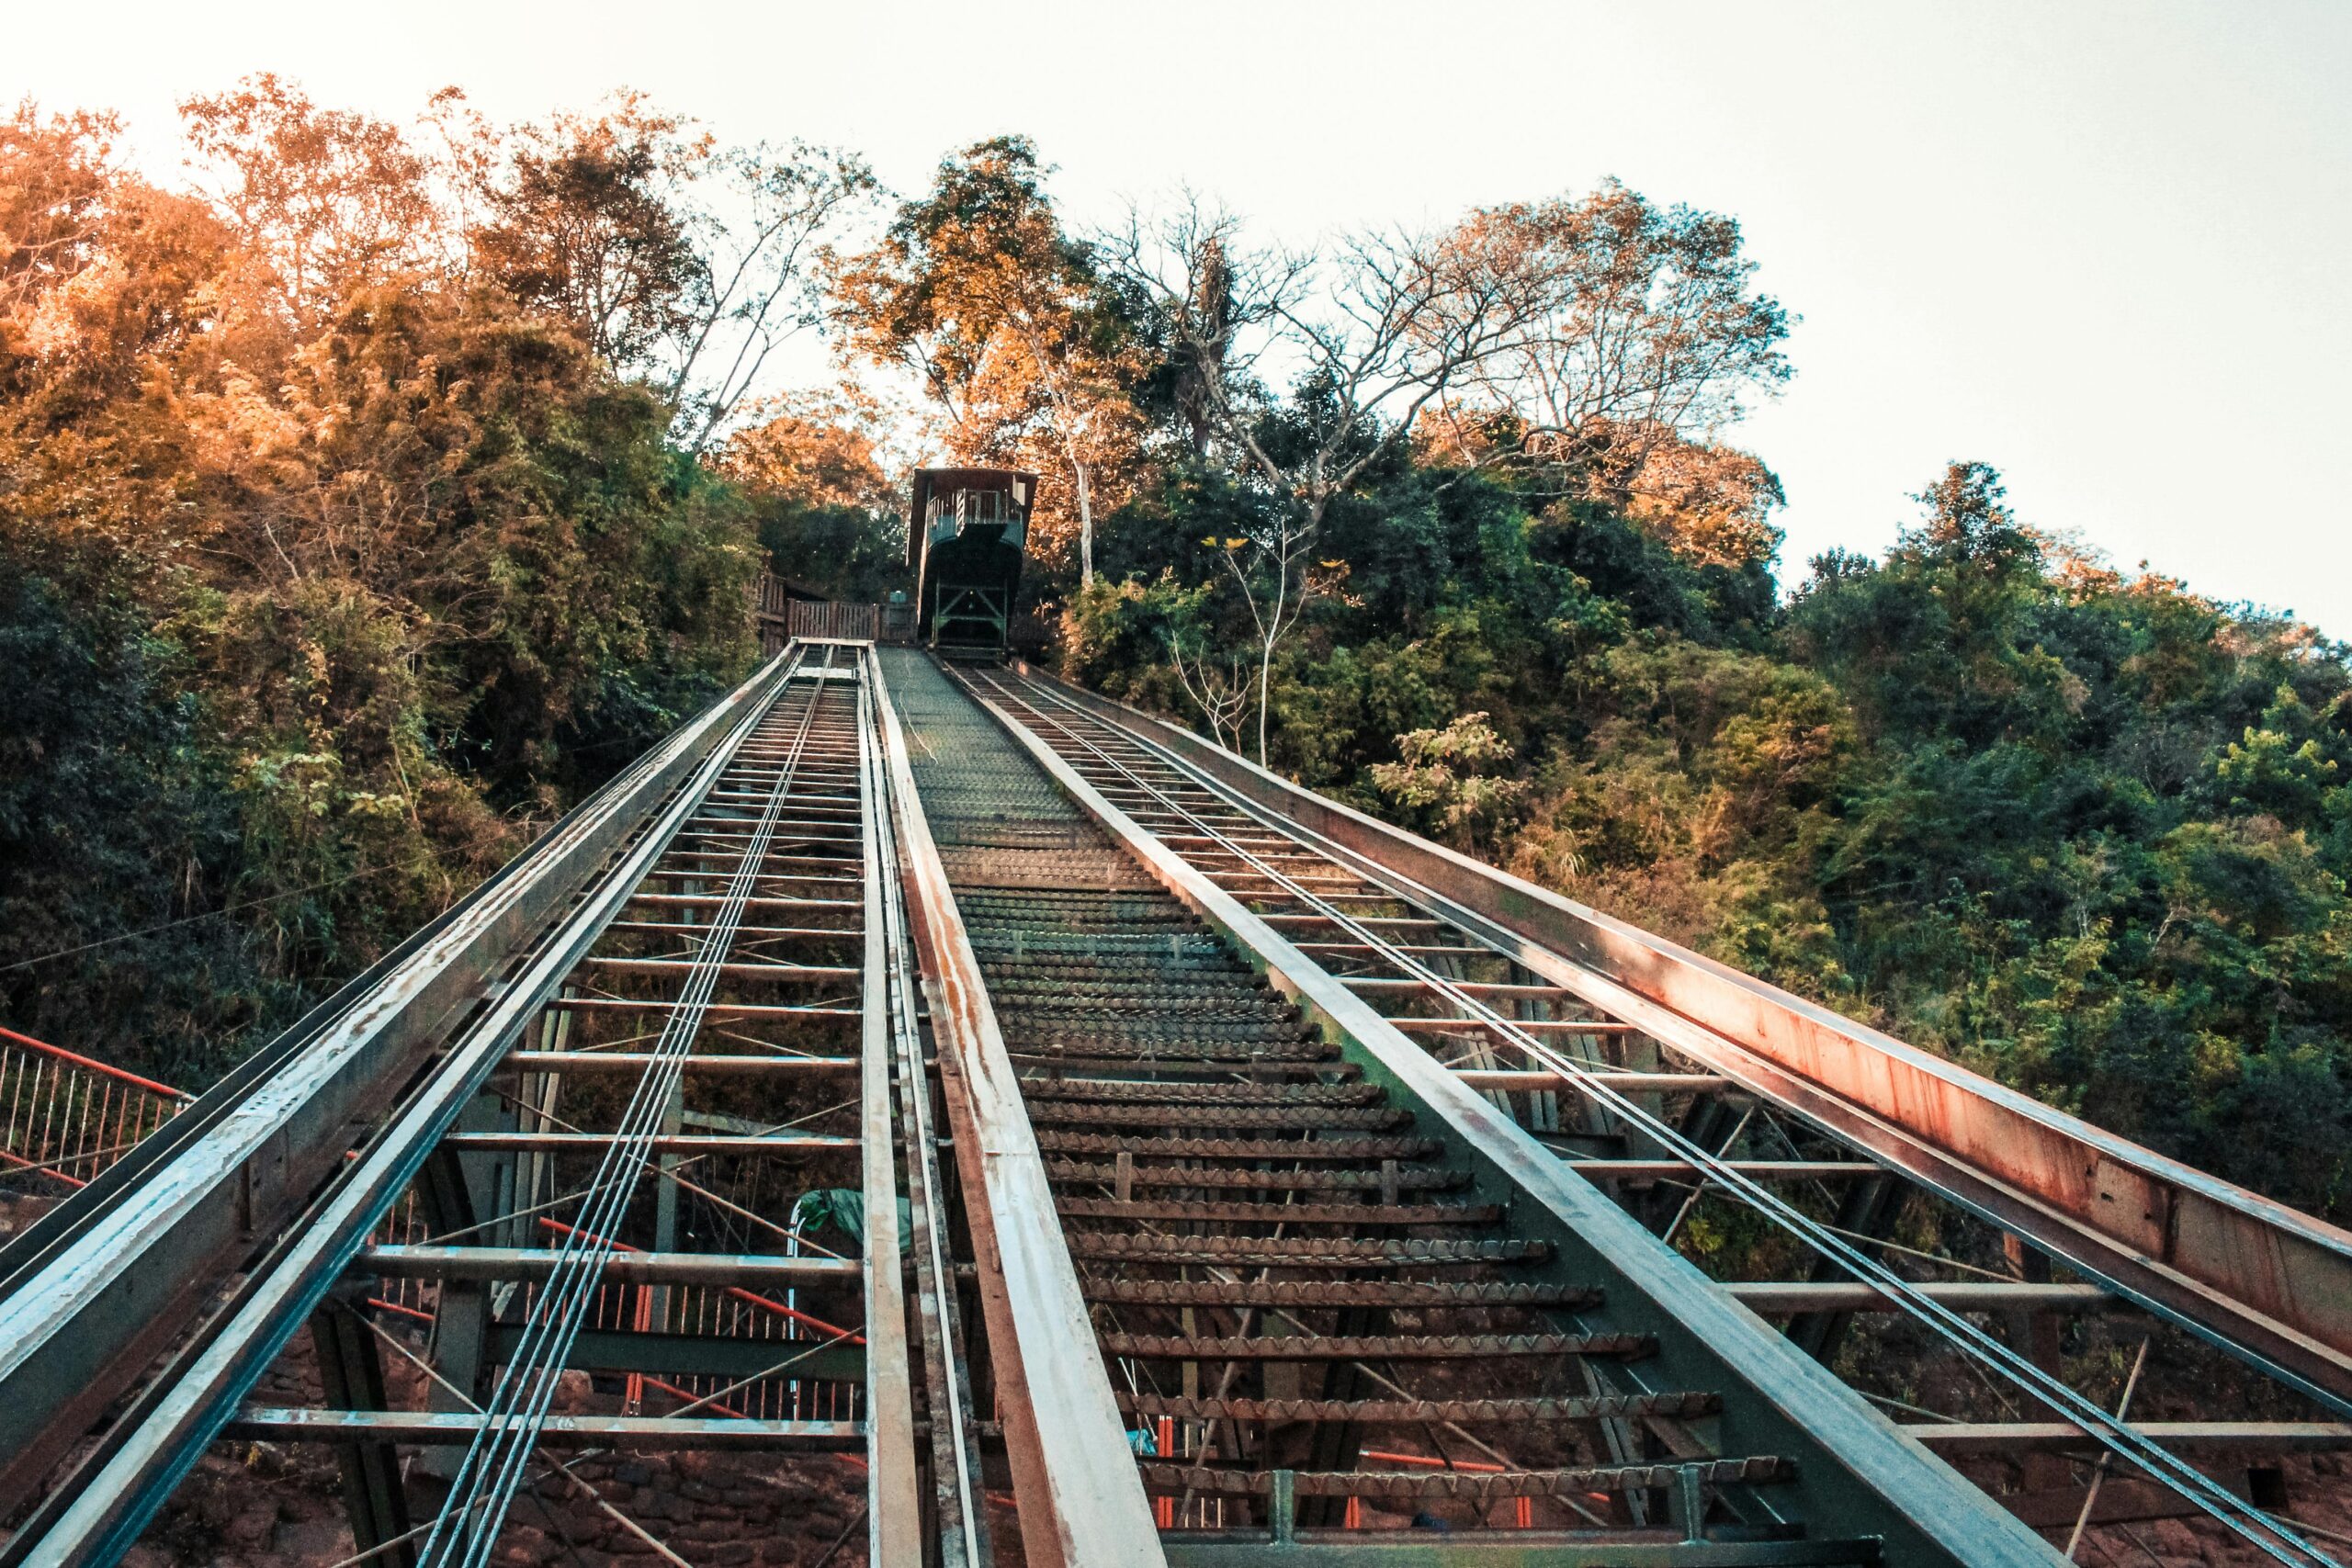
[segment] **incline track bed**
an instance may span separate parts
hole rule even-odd
[[[802,641],[636,761],[510,865],[0,1248],[0,1565],[115,1563],[152,1521],[264,1473],[339,1476],[348,1544],[236,1540],[290,1562],[443,1566],[598,1561],[1135,1568],[1382,1563],[1705,1568],[1777,1564],[2039,1564],[2129,1555],[2153,1518],[2210,1562],[2333,1563],[2284,1475],[2338,1474],[2352,1413],[2352,1237],[2174,1164],[1639,931],[1307,794],[1170,726],[1036,676],[850,642]]]
[[[953,1269],[937,1236],[944,1205],[921,1119],[922,1068],[867,650],[859,646],[800,643],[606,793],[612,832],[582,845],[537,926],[499,912],[552,874],[537,852],[473,900],[483,955],[471,993],[443,946],[419,945],[299,1033],[280,1078],[309,1085],[326,1044],[401,1030],[429,1047],[403,1082],[394,1057],[367,1096],[384,1109],[315,1134],[325,1169],[290,1182],[281,1220],[225,1167],[254,1258],[122,1416],[84,1445],[5,1550],[11,1563],[116,1561],[212,1440],[246,1453],[322,1445],[339,1459],[356,1551],[387,1565],[578,1561],[581,1550],[786,1564],[824,1551],[840,1562],[989,1561],[971,1503],[972,1427],[956,1387]],[[225,1116],[201,1102],[182,1118],[201,1135],[165,1152],[145,1184],[110,1189],[12,1247],[4,1309],[28,1325],[71,1303],[45,1280],[87,1276],[117,1209],[135,1215],[177,1186],[200,1221],[209,1149],[269,1100],[244,1087]],[[405,1023],[399,996],[455,1001]]]
[[[1738,1440],[1772,1424],[1723,1418],[1743,1398],[1688,1338],[1664,1355],[1649,1314],[1617,1312],[1611,1275],[1510,1222],[1522,1197],[1465,1154],[1442,1119],[1366,1070],[1068,798],[1012,739],[927,660],[886,652],[884,671],[907,727],[912,770],[1048,1174],[1067,1249],[1170,1561],[1216,1561],[1270,1537],[1408,1540],[1442,1529],[1456,1553],[1485,1541],[1501,1561],[1577,1546],[1617,1552],[1593,1562],[1871,1562],[1879,1546],[1842,1535],[1794,1483],[1808,1467],[1826,1474],[1816,1442],[1759,1447]],[[1973,1561],[2007,1561],[1991,1541]]]

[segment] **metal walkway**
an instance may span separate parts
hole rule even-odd
[[[118,1562],[215,1444],[328,1445],[339,1461],[358,1562],[473,1564],[505,1549],[521,1499],[570,1497],[667,1562],[712,1562],[674,1507],[641,1517],[573,1473],[596,1457],[704,1451],[865,1495],[831,1561],[883,1563],[2004,1564],[2056,1562],[2076,1520],[2199,1514],[2267,1561],[2331,1562],[2247,1477],[2246,1460],[2352,1443],[2352,1237],[2185,1169],[1642,933],[1305,793],[1181,730],[1023,671],[945,668],[911,650],[799,640],[551,830],[528,853],[107,1168],[76,1167],[71,1193],[0,1253],[0,1502],[15,1521],[0,1563]],[[2059,1335],[2091,1315],[2220,1358],[2269,1389],[2262,1408],[2145,1422],[2070,1385]],[[1989,1391],[1961,1417],[1910,1408],[1855,1348],[1892,1324]],[[1738,1229],[1771,1277],[1711,1278],[1686,1243],[1700,1225]]]

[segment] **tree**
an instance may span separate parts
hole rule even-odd
[[[1537,250],[1467,246],[1452,238],[1374,231],[1343,238],[1329,256],[1246,248],[1236,219],[1190,199],[1169,219],[1148,225],[1137,214],[1105,243],[1113,265],[1156,313],[1161,337],[1193,367],[1201,412],[1228,462],[1275,502],[1223,552],[1257,633],[1259,760],[1267,758],[1272,673],[1276,652],[1317,590],[1315,545],[1332,501],[1405,445],[1421,411],[1534,322],[1553,301],[1552,257]],[[1268,359],[1296,368],[1296,394],[1275,420],[1255,369]]]
[[[596,115],[565,116],[518,131],[507,168],[482,196],[495,220],[476,236],[476,253],[485,269],[520,300],[563,315],[614,369],[645,378],[675,412],[674,434],[685,451],[699,453],[716,438],[756,389],[777,347],[818,321],[818,288],[809,265],[829,234],[871,196],[876,181],[858,156],[802,142],[724,149],[684,118],[656,109],[641,95],[624,93]]]
[[[18,313],[43,292],[87,265],[98,243],[108,198],[119,175],[111,166],[112,143],[120,128],[113,116],[84,113],[44,118],[28,102],[0,122],[0,330],[15,327],[0,344],[0,353],[22,352],[24,320]]]
[[[398,127],[355,111],[322,109],[296,85],[266,72],[222,94],[188,98],[180,107],[193,149],[218,165],[224,183],[218,198],[248,254],[269,269],[279,302],[298,322],[312,322],[347,290],[381,284],[407,272],[428,269],[436,258],[440,215],[429,180],[430,166]]]
[[[1669,439],[1649,443],[1639,465],[1623,482],[1623,514],[1662,538],[1679,554],[1695,563],[1734,569],[1768,566],[1777,556],[1783,536],[1770,516],[1785,499],[1778,477],[1754,455],[1719,446]]]
[[[1026,431],[1042,427],[1070,479],[1076,513],[1081,588],[1092,585],[1098,477],[1108,459],[1131,443],[1136,421],[1128,391],[1140,372],[1128,325],[1102,287],[1092,248],[1066,235],[1043,185],[1046,171],[1027,138],[1007,135],[976,144],[940,164],[931,193],[905,203],[876,249],[841,262],[834,279],[837,316],[855,350],[911,370],[946,410],[960,449],[994,454],[1018,448]]]
[[[707,269],[695,253],[692,215],[684,209],[684,193],[716,154],[714,139],[692,131],[684,118],[657,110],[639,95],[622,94],[604,111],[589,116],[564,115],[517,130],[502,169],[495,163],[478,169],[488,222],[472,236],[476,264],[525,307],[547,310],[571,322],[591,352],[617,368],[648,367],[663,344],[690,335],[696,326],[695,298]]]
[[[1474,210],[1443,242],[1470,268],[1541,278],[1547,294],[1541,307],[1488,351],[1463,367],[1434,404],[1431,423],[1458,456],[1475,462],[1512,461],[1581,479],[1592,491],[1622,502],[1657,449],[1708,434],[1741,417],[1746,395],[1779,389],[1792,373],[1781,348],[1792,320],[1776,299],[1752,290],[1755,264],[1745,257],[1735,220],[1679,206],[1664,209],[1611,180],[1591,196]]]
[[[903,584],[905,536],[898,505],[899,491],[886,473],[875,430],[877,410],[855,396],[803,396],[775,400],[763,411],[770,416],[734,434],[712,460],[713,468],[744,492],[773,570],[835,599],[876,602]]]

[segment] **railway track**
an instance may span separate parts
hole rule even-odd
[[[340,1457],[356,1552],[388,1563],[488,1562],[521,1495],[573,1505],[653,1537],[576,1473],[582,1460],[613,1451],[749,1455],[775,1475],[861,1468],[870,1560],[986,1562],[985,1540],[954,1476],[978,1472],[958,1359],[936,1161],[901,1133],[894,1092],[920,1080],[912,974],[902,969],[894,849],[878,778],[869,655],[848,645],[799,645],[617,780],[524,859],[266,1054],[266,1073],[233,1080],[170,1123],[172,1140],[107,1173],[0,1254],[0,1424],[20,1507],[5,1561],[56,1564],[117,1561],[210,1444],[329,1445]],[[255,1390],[291,1362],[323,1396],[314,1404],[271,1404]],[[918,1497],[923,1471],[951,1478],[944,1497]],[[918,1462],[917,1405],[926,1414],[932,1450]]]
[[[1185,733],[1023,671],[944,667],[909,649],[799,641],[556,827],[527,854],[0,1250],[0,1563],[118,1562],[208,1455],[308,1450],[337,1456],[357,1562],[530,1562],[531,1510],[560,1502],[646,1560],[931,1563],[2051,1563],[2071,1521],[2021,1507],[2019,1477],[2045,1505],[2201,1513],[2271,1561],[2326,1563],[2328,1547],[2247,1493],[2244,1457],[2352,1445],[2352,1247],[2342,1235],[2009,1098],[1915,1052],[1289,786]],[[2271,1391],[2260,1420],[2138,1420],[2067,1382],[2058,1336],[2087,1326],[2227,1362]],[[1876,1374],[1883,1340],[1967,1369],[1968,1408],[1920,1411]],[[693,1510],[713,1463],[782,1498],[712,1533]],[[1744,1278],[1710,1278],[1692,1235],[1743,1235]]]

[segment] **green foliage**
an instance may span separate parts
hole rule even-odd
[[[194,1082],[220,1068],[230,1039],[251,1025],[287,1019],[295,998],[253,961],[234,924],[190,917],[216,905],[234,882],[242,854],[239,815],[220,759],[203,744],[198,705],[180,690],[179,649],[151,633],[143,615],[104,579],[60,579],[0,558],[0,682],[12,694],[8,725],[0,728],[0,974],[13,1026],[40,1037],[69,1041],[165,1077]],[[24,960],[51,953],[63,957],[25,969]]]
[[[1485,713],[1468,713],[1454,719],[1442,729],[1422,729],[1397,736],[1400,762],[1373,764],[1371,771],[1375,788],[1396,807],[1421,816],[1439,832],[1468,845],[1489,838],[1510,817],[1528,788],[1524,781],[1497,776],[1490,771],[1511,761],[1515,750],[1494,732]]]
[[[1460,471],[1398,464],[1334,502],[1322,542],[1333,584],[1279,657],[1272,693],[1273,762],[1303,782],[1492,859],[2233,1179],[2335,1218],[2352,1203],[2352,659],[2303,628],[2216,606],[2160,578],[2122,578],[2019,524],[1989,468],[1959,463],[1921,496],[1925,515],[1882,560],[1826,557],[1785,607],[1772,604],[1769,580],[1689,558],[1628,514],[1590,501],[1548,499]],[[1130,580],[1080,597],[1068,622],[1067,665],[1102,689],[1200,720],[1202,707],[1169,672],[1164,628],[1180,622],[1244,635],[1238,604],[1220,592],[1211,546],[1256,503],[1211,478],[1182,478],[1109,521],[1106,548]]]

